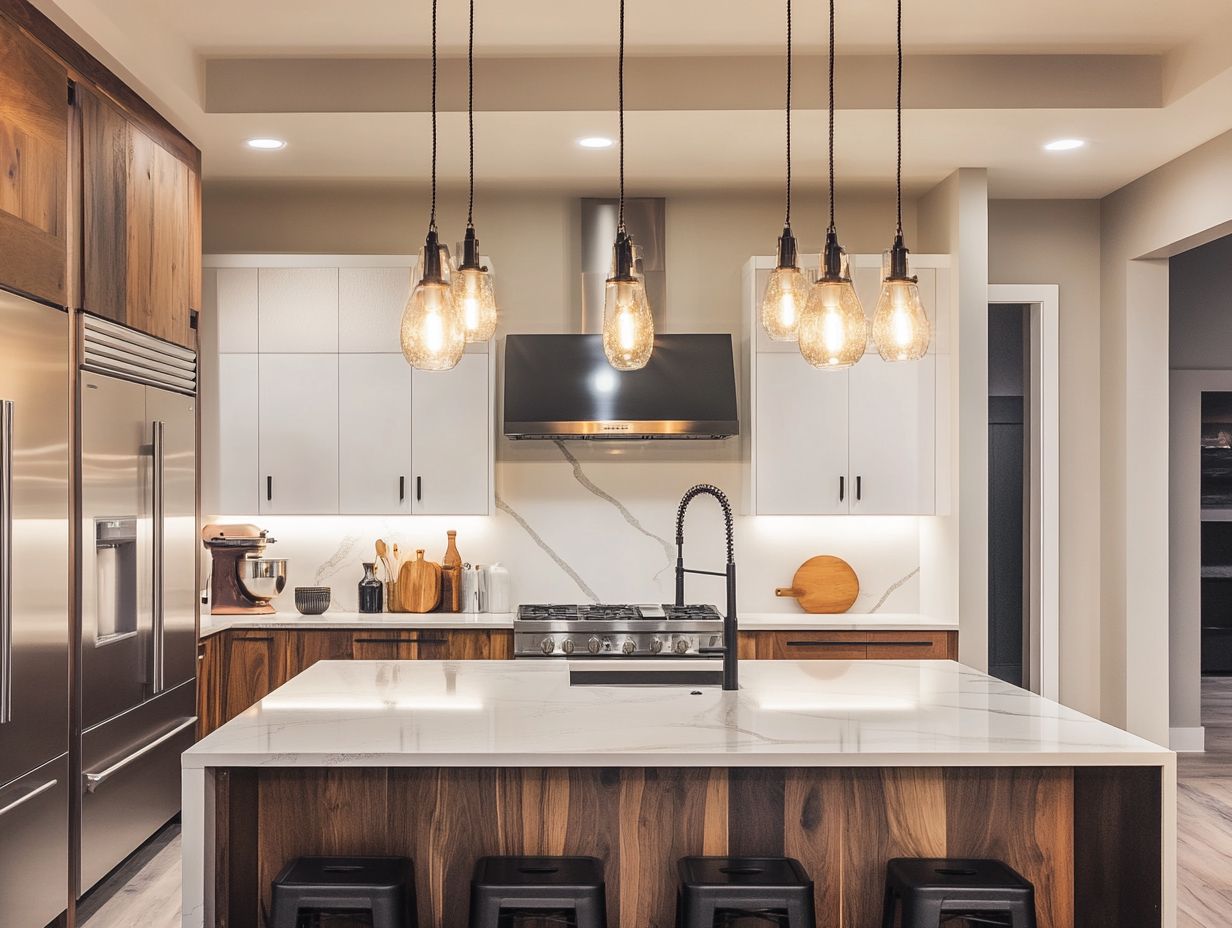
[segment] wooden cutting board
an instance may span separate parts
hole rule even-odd
[[[799,567],[794,575],[791,588],[776,588],[775,596],[796,598],[802,609],[810,614],[833,614],[846,612],[855,602],[859,594],[859,583],[857,575],[847,562],[836,556],[825,555],[809,558]]]
[[[435,609],[440,599],[441,587],[441,568],[439,564],[424,560],[424,549],[418,549],[414,560],[406,562],[400,569],[397,585],[397,594],[403,612],[414,613],[427,613]]]

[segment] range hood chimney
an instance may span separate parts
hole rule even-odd
[[[582,293],[580,331],[585,334],[602,334],[605,282],[611,271],[613,248],[618,226],[619,200],[583,197],[580,201]],[[666,315],[665,202],[664,198],[625,198],[625,226],[634,243],[636,269],[643,275],[656,332],[664,332]]]

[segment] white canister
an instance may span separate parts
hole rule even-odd
[[[508,613],[512,611],[510,580],[509,574],[506,568],[498,562],[488,566],[484,571],[486,582],[486,595],[484,599],[484,611],[490,613]]]
[[[462,566],[460,580],[460,608],[462,613],[474,614],[482,612],[482,594],[485,576],[481,567],[467,563]]]

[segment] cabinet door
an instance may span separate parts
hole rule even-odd
[[[79,85],[77,91],[82,127],[83,177],[83,286],[81,305],[85,310],[120,323],[126,323],[127,291],[127,205],[129,130],[128,122],[121,112],[97,95]]]
[[[68,139],[67,71],[6,19],[0,19],[0,126],[0,256],[0,283],[60,306],[66,304]]]
[[[337,514],[338,507],[338,355],[264,354],[258,358],[259,402],[259,506],[261,514]]]
[[[252,631],[228,633],[225,661],[224,697],[222,709],[222,721],[226,722],[240,714],[286,681],[284,669],[286,663],[283,651],[287,643],[285,632]]]
[[[858,660],[867,658],[867,636],[861,633],[804,631],[798,632],[771,632],[769,647],[759,646],[759,658],[780,660]]]
[[[341,512],[349,514],[389,514],[410,512],[412,419],[411,412],[412,370],[401,354],[341,354],[339,358],[339,500]]]
[[[213,476],[203,508],[218,514],[257,512],[259,507],[259,493],[263,487],[258,456],[259,434],[258,414],[254,414],[254,398],[259,396],[258,356],[254,354],[222,354],[218,356],[217,410],[203,421],[203,429],[216,430],[213,468],[202,468]],[[208,436],[202,441],[207,448],[210,443]]]
[[[387,352],[399,345],[401,319],[412,285],[410,267],[378,267],[374,268],[339,268],[339,351],[368,353]]]
[[[414,371],[412,377],[412,467],[414,479],[412,512],[416,514],[445,515],[488,515],[490,497],[491,439],[488,354],[467,353],[453,370],[445,372]]]
[[[348,660],[352,658],[352,632],[345,630],[311,629],[292,632],[286,651],[287,665],[285,675],[288,680],[322,660]]]
[[[406,631],[373,631],[357,632],[352,637],[352,657],[356,660],[412,660],[416,658],[417,636],[414,632]]]
[[[338,349],[338,268],[260,268],[258,275],[259,297],[259,349],[261,353],[280,352],[317,352],[336,353]]]
[[[932,514],[935,510],[935,356],[929,355],[915,362],[886,362],[871,352],[850,370],[849,474],[853,484],[850,511],[854,514]]]
[[[884,633],[871,637],[867,655],[870,659],[901,660],[947,659],[957,655],[951,653],[952,645],[956,645],[956,633],[943,631],[913,632],[902,632]]]
[[[756,512],[760,514],[846,514],[851,491],[847,481],[848,373],[818,370],[809,365],[797,352],[760,352],[756,359],[754,446]]]

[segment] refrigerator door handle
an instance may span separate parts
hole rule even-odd
[[[155,419],[152,423],[153,478],[152,483],[152,590],[151,669],[150,678],[154,695],[165,691],[165,630],[163,592],[164,578],[164,509],[163,500],[164,478],[164,422]]]
[[[128,766],[172,739],[185,730],[196,724],[198,720],[196,715],[183,721],[174,728],[101,771],[84,774],[86,788],[88,792],[93,793],[105,782]]]
[[[3,399],[0,403],[0,724],[11,722],[13,715],[13,646],[12,571],[13,482],[14,402]]]
[[[21,797],[6,805],[0,808],[0,817],[16,809],[27,802],[50,790],[59,784],[59,779],[54,779],[45,783]]]

